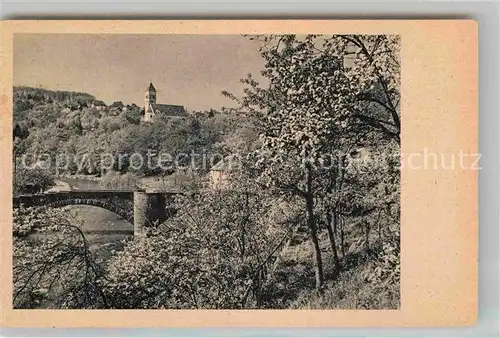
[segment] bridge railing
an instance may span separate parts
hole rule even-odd
[[[164,194],[170,196],[181,194],[178,192],[155,190],[140,191],[136,190],[90,190],[86,191],[82,190],[75,190],[73,191],[49,192],[30,194],[26,194],[14,196],[13,198],[14,208],[20,205],[33,206],[40,205],[67,199],[104,199],[102,198],[132,200],[135,192],[144,192],[147,194]]]

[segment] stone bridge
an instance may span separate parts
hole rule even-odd
[[[176,192],[152,191],[139,190],[137,191],[123,191],[97,190],[87,191],[75,190],[77,191],[53,192],[48,192],[37,194],[17,196],[13,198],[13,207],[17,208],[21,206],[28,207],[61,207],[69,205],[88,205],[100,207],[114,212],[134,225],[134,235],[144,235],[148,227],[157,222],[161,222],[172,216],[175,211],[173,203]]]

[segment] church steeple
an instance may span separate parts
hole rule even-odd
[[[141,120],[145,122],[151,122],[156,115],[167,116],[174,118],[187,116],[186,112],[183,106],[179,105],[165,104],[161,104],[157,103],[156,90],[151,80],[149,84],[146,88],[144,95],[144,114]]]
[[[156,104],[156,90],[152,83],[151,81],[145,92],[144,101],[144,112],[145,110],[144,120],[147,121],[151,120],[154,114],[154,107]]]
[[[147,89],[146,88],[146,92],[155,92],[156,94],[156,90],[151,81]]]

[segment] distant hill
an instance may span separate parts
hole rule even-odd
[[[14,122],[22,122],[30,111],[37,111],[47,113],[46,117],[49,118],[50,113],[46,111],[51,111],[59,113],[62,109],[67,108],[71,110],[80,110],[86,107],[90,107],[95,100],[94,96],[86,93],[66,91],[59,91],[21,86],[15,87],[13,89],[13,112]]]
[[[32,100],[42,102],[51,103],[54,101],[73,101],[91,103],[95,100],[94,96],[87,93],[64,91],[49,90],[40,88],[27,87],[23,86],[14,86],[13,91],[14,101],[23,100]]]

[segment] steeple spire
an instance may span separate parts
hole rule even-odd
[[[151,81],[150,82],[150,83],[147,89],[146,90],[146,91],[151,92],[156,92],[156,90]]]

